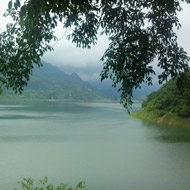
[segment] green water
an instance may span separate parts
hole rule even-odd
[[[88,190],[190,190],[190,129],[175,127],[160,126],[142,121],[128,116],[125,109],[119,104],[101,103],[66,103],[58,102],[55,104],[49,104],[46,102],[38,102],[37,104],[19,105],[0,105],[0,189],[4,190],[18,187],[16,182],[24,177],[31,177],[38,179],[47,176],[52,184],[66,183],[73,185],[82,180],[86,182]]]

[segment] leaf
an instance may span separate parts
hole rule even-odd
[[[20,20],[24,21],[23,20],[24,16],[25,18],[26,12],[26,5],[25,5],[23,6],[22,6],[19,14],[20,16]],[[23,22],[23,24],[24,24],[24,23]]]
[[[9,1],[8,5],[8,9],[11,9],[12,7],[12,1]]]
[[[20,7],[20,0],[16,0],[17,7]]]
[[[17,11],[18,8],[16,2],[14,3],[14,7]]]

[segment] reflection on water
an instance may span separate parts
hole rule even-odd
[[[190,136],[158,136],[154,138],[157,140],[166,142],[175,143],[184,142],[182,143],[186,142],[190,142]]]
[[[177,127],[163,126],[142,121],[128,116],[126,111],[120,104],[100,103],[66,103],[60,102],[52,105],[47,102],[36,103],[38,104],[18,105],[1,105],[0,108],[0,181],[0,189],[14,189],[16,182],[24,177],[32,177],[36,179],[47,176],[53,184],[57,184],[61,182],[73,185],[82,180],[86,181],[89,190],[113,190],[117,189],[122,190],[158,190],[162,189],[167,190],[189,190],[190,184],[189,176],[190,174],[190,129]]]
[[[172,126],[161,124],[155,124],[151,122],[146,121],[142,121],[142,122],[145,127],[149,127],[149,130],[153,131],[153,132],[156,136],[153,137],[153,139],[165,142],[175,143],[179,143],[184,142],[182,143],[188,142],[189,144],[190,140],[190,128],[186,127]]]

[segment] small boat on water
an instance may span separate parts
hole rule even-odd
[[[57,100],[52,97],[51,99],[48,99],[48,102],[53,103],[57,101]]]

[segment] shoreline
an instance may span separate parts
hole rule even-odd
[[[133,117],[144,120],[156,123],[157,124],[162,124],[170,126],[175,126],[186,127],[190,127],[190,118],[183,118],[178,116],[174,114],[169,113],[165,115],[161,116],[156,115],[156,113],[154,112],[149,112],[144,109],[140,109],[140,110],[135,111],[130,114]]]

